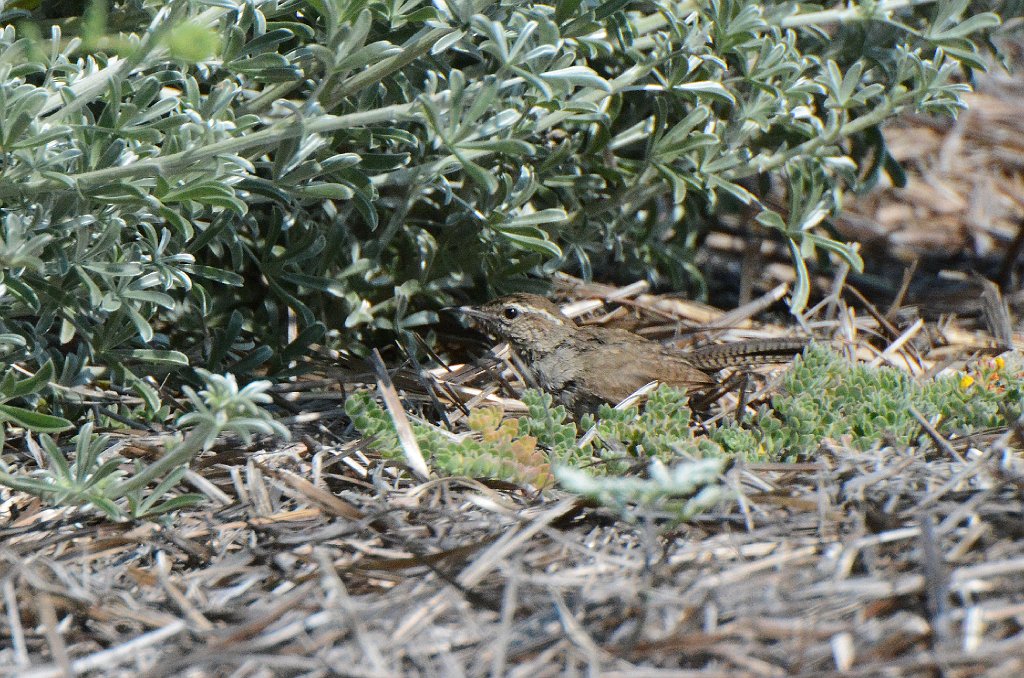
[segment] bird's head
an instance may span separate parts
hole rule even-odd
[[[476,307],[460,307],[459,311],[489,334],[508,342],[518,349],[536,350],[550,343],[560,341],[563,336],[578,329],[575,322],[561,313],[559,307],[548,299],[534,294],[521,293],[504,296]]]

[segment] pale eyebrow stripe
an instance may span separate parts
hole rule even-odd
[[[528,310],[520,308],[520,310],[524,312],[532,313],[539,315],[560,325],[564,325],[567,318],[559,314],[557,316],[543,309],[531,308]]]

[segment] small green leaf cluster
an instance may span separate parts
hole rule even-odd
[[[520,420],[504,418],[500,407],[475,408],[466,421],[472,433],[460,436],[448,436],[430,425],[412,422],[413,433],[422,452],[433,468],[447,475],[482,477],[541,487],[551,483],[549,456],[537,448],[537,438],[521,429]],[[374,439],[374,448],[386,458],[400,460],[403,456],[393,421],[387,413],[367,392],[356,392],[346,399],[346,412],[359,432]]]
[[[190,389],[186,393],[192,402],[193,410],[179,419],[179,425],[188,431],[185,436],[170,436],[164,441],[165,451],[159,459],[149,464],[133,463],[131,472],[127,471],[128,461],[119,455],[109,436],[94,434],[91,421],[84,425],[75,437],[70,461],[52,436],[41,434],[38,446],[31,437],[26,437],[38,468],[30,474],[14,470],[0,458],[0,484],[37,496],[55,505],[90,505],[112,520],[130,518],[153,518],[204,501],[204,494],[178,493],[177,489],[193,457],[212,447],[220,433],[232,433],[248,440],[254,434],[270,434],[288,437],[288,431],[260,406],[270,401],[267,391],[269,381],[253,382],[240,389],[233,375],[216,375],[199,369],[205,388],[198,393]]]
[[[923,397],[934,410],[942,414],[942,430],[966,434],[974,431],[1004,426],[1020,419],[1024,414],[1024,356],[1017,350],[992,359],[981,359],[964,375],[946,376],[937,379],[924,390]]]
[[[708,438],[695,436],[691,427],[692,412],[689,406],[686,390],[662,385],[653,391],[643,409],[633,407],[620,410],[604,405],[599,408],[596,421],[589,415],[583,417],[580,426],[586,430],[594,426],[595,454],[605,461],[609,474],[625,473],[639,459],[656,459],[669,466],[684,458],[720,457],[723,453],[720,445]]]
[[[386,458],[396,460],[402,458],[402,451],[393,421],[368,392],[356,392],[345,398],[345,412],[361,435],[373,439],[373,448]],[[428,435],[429,428],[413,424],[413,430],[418,442],[422,445]]]
[[[73,427],[71,422],[63,418],[39,412],[38,408],[30,409],[8,404],[10,400],[22,399],[30,402],[41,400],[43,393],[52,392],[49,385],[54,378],[54,363],[48,360],[35,374],[23,379],[18,379],[19,371],[12,367],[6,370],[0,380],[0,424],[13,423],[29,431],[38,432],[58,432]],[[2,440],[3,429],[0,429],[0,440]]]
[[[838,440],[860,449],[868,449],[883,443],[910,445],[920,442],[924,433],[914,411],[935,424],[940,433],[962,435],[977,430],[1003,425],[1018,418],[1024,410],[1024,376],[1019,355],[999,359],[1001,367],[982,367],[978,378],[955,375],[947,375],[923,382],[898,369],[854,364],[828,348],[812,345],[785,374],[780,394],[772,398],[771,408],[762,407],[753,418],[741,427],[733,424],[712,429],[709,436],[730,453],[765,455],[775,459],[810,455],[824,439]]]
[[[516,482],[533,482],[546,475],[550,466],[592,469],[594,473],[613,475],[623,473],[635,467],[637,462],[655,459],[670,465],[687,458],[722,456],[722,449],[709,439],[695,437],[690,427],[691,410],[686,403],[686,391],[663,386],[654,392],[644,410],[601,408],[597,424],[588,416],[580,425],[584,427],[595,426],[591,442],[581,445],[577,438],[577,427],[570,422],[563,406],[555,406],[550,395],[531,389],[524,392],[523,400],[528,406],[528,414],[517,419],[504,419],[500,409],[491,407],[473,409],[467,421],[474,435],[454,436],[446,434],[429,425],[413,422],[413,432],[424,454],[429,455],[435,468],[443,473],[459,475],[478,475]],[[387,458],[401,459],[402,453],[392,419],[367,392],[351,394],[346,401],[346,411],[361,434],[374,439],[374,447]]]
[[[519,419],[504,418],[500,407],[475,408],[466,421],[473,434],[456,437],[447,435],[430,426],[413,421],[412,428],[417,442],[435,470],[448,475],[485,477],[543,488],[552,481],[551,470],[565,488],[601,502],[629,517],[655,516],[673,521],[686,520],[718,503],[728,495],[717,479],[725,463],[719,447],[705,438],[696,439],[689,427],[690,412],[684,391],[663,386],[653,393],[645,411],[601,409],[594,442],[579,446],[576,427],[568,420],[564,406],[554,406],[551,395],[528,389],[522,396],[530,411]],[[373,445],[385,458],[402,459],[402,453],[392,420],[369,393],[357,392],[346,399],[346,411],[361,434],[373,438]],[[649,469],[647,476],[641,478],[630,472],[642,460]],[[713,458],[692,462],[692,456],[706,456]]]
[[[732,494],[720,481],[726,462],[722,457],[690,461],[677,460],[670,468],[656,459],[650,463],[646,477],[628,476],[598,476],[566,466],[556,468],[555,475],[561,485],[567,490],[590,498],[617,511],[628,519],[640,519],[665,518],[672,524],[689,520],[731,498]]]
[[[1024,414],[1024,360],[1017,353],[979,365],[973,374],[947,376],[921,383],[899,369],[854,364],[828,348],[813,344],[786,372],[780,393],[742,424],[731,423],[711,427],[706,435],[694,435],[686,390],[662,385],[653,391],[643,409],[600,407],[596,418],[585,414],[580,423],[590,442],[581,441],[563,406],[554,406],[552,396],[532,389],[522,394],[529,413],[517,419],[504,419],[499,408],[479,408],[468,416],[473,436],[454,437],[425,424],[413,423],[414,436],[440,473],[479,476],[544,486],[551,467],[563,488],[592,498],[633,518],[664,513],[681,521],[720,502],[729,494],[717,479],[726,458],[739,455],[749,460],[791,459],[812,454],[824,439],[834,439],[864,450],[884,442],[909,446],[922,440],[923,430],[912,409],[936,423],[941,433],[962,433],[1008,423]],[[389,458],[399,459],[403,456],[391,418],[367,393],[352,394],[345,408],[360,433],[374,438],[374,446]],[[639,461],[645,462],[649,472],[642,478],[635,473]]]
[[[41,447],[28,437],[30,447],[41,468],[31,474],[14,474],[0,459],[0,483],[12,488],[35,495],[59,506],[70,505],[91,504],[112,518],[120,516],[120,510],[109,495],[110,488],[117,484],[123,476],[120,466],[125,461],[119,457],[101,460],[101,455],[110,445],[108,436],[94,436],[91,423],[85,425],[73,439],[75,443],[73,461],[69,462],[53,438],[45,434],[40,437]]]
[[[707,436],[696,436],[691,426],[691,411],[686,390],[661,385],[652,392],[643,408],[616,409],[605,405],[599,408],[596,419],[586,414],[580,422],[583,429],[593,433],[592,442],[584,446],[591,459],[585,468],[565,464],[555,467],[555,476],[564,488],[590,498],[614,510],[628,520],[653,519],[665,520],[670,525],[687,520],[723,502],[731,496],[722,483],[720,476],[726,462],[723,446]],[[648,469],[645,475],[636,474],[638,462]]]
[[[519,418],[519,430],[525,435],[533,436],[542,447],[550,451],[552,463],[571,465],[577,465],[590,456],[577,445],[577,427],[570,421],[565,406],[555,406],[551,395],[536,389],[527,389],[520,398],[528,408],[528,415]]]

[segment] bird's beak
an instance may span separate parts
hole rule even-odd
[[[489,317],[487,314],[471,306],[462,306],[460,307],[450,307],[452,311],[461,315],[476,319],[485,319]]]
[[[460,306],[458,307],[453,306],[443,308],[442,310],[458,316],[465,321],[468,326],[477,326],[482,322],[487,320],[488,316],[474,307],[470,306]]]

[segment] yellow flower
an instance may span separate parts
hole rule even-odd
[[[960,380],[960,388],[965,389],[969,388],[975,381],[974,377],[966,373]]]

